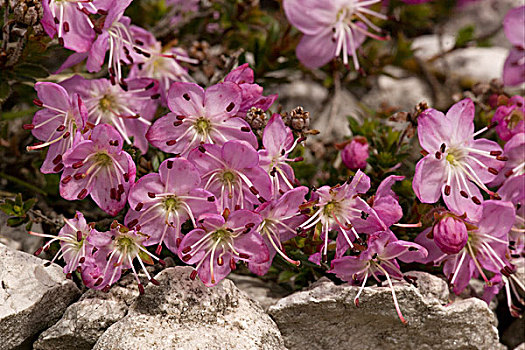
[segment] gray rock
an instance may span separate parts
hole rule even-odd
[[[394,77],[382,75],[377,78],[376,86],[366,95],[364,96],[362,101],[367,105],[374,109],[378,109],[384,104],[391,106],[398,107],[406,111],[412,111],[417,104],[424,101],[431,105],[434,103],[430,89],[424,81],[417,77],[411,76],[400,70],[389,66],[388,70]]]
[[[128,274],[115,285],[106,293],[95,290],[89,290],[75,303],[69,306],[60,320],[54,325],[42,333],[34,345],[34,350],[68,350],[73,348],[77,350],[88,350],[92,348],[98,339],[104,332],[110,326],[124,317],[127,313],[129,307],[139,294],[137,284],[132,274]]]
[[[12,249],[19,250],[30,253],[34,252],[43,245],[43,238],[28,234],[24,225],[16,227],[9,227],[6,223],[9,217],[4,213],[0,211],[0,243],[5,245]],[[36,232],[42,232],[42,224],[37,223],[33,225],[32,230]]]
[[[231,274],[227,277],[232,280],[239,289],[247,294],[251,298],[259,303],[264,310],[266,310],[280,299],[288,294],[288,292],[277,284],[270,281],[264,281],[258,278],[244,275]]]
[[[360,298],[360,308],[355,307],[353,300],[359,287],[349,286],[337,286],[331,282],[323,281],[310,290],[296,293],[282,299],[275,305],[269,308],[269,312],[281,330],[286,346],[290,349],[329,349],[357,347],[363,349],[505,349],[499,342],[495,317],[482,300],[474,298],[443,306],[441,301],[428,294],[431,286],[423,286],[428,279],[434,287],[439,283],[436,279],[420,275],[418,281],[419,289],[405,283],[394,285],[402,312],[409,324],[401,324],[395,311],[390,290],[385,287],[366,287]],[[445,284],[442,280],[443,286],[439,287],[440,298],[444,296],[442,289]]]
[[[39,332],[51,326],[61,317],[68,305],[79,297],[80,291],[72,281],[66,279],[61,267],[57,265],[44,266],[45,261],[41,259],[28,254],[11,249],[0,243],[0,339],[0,350],[18,347],[26,347]]]
[[[217,286],[212,288],[205,287],[199,280],[191,281],[188,277],[192,270],[190,267],[174,267],[165,270],[155,277],[160,282],[160,286],[147,286],[144,295],[138,297],[125,317],[110,327],[99,339],[94,348],[95,350],[130,349],[284,349],[280,333],[275,324],[263,311],[258,304],[250,299],[229,280],[225,280]]]
[[[510,349],[514,349],[520,345],[525,349],[525,318],[520,318],[514,320],[508,328],[503,332],[502,337],[502,342],[507,345]]]
[[[424,35],[414,39],[412,43],[411,47],[415,52],[416,56],[422,59],[428,59],[433,57],[444,52],[453,48],[455,44],[455,37],[452,35]]]
[[[492,47],[488,48],[480,47],[472,47],[470,48],[460,49],[456,50],[445,56],[446,65],[438,65],[438,69],[442,69],[446,74],[450,74],[461,79],[467,79],[473,82],[488,82],[492,79],[497,79],[502,77],[503,68],[504,62],[508,54],[508,50],[500,47]]]
[[[420,271],[411,271],[406,273],[407,276],[412,276],[417,278],[416,283],[418,289],[422,296],[426,298],[431,298],[433,297],[437,299],[443,304],[448,304],[450,295],[449,287],[446,281],[436,276]]]

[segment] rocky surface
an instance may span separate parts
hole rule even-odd
[[[244,275],[231,274],[227,277],[232,280],[239,289],[247,294],[251,298],[259,303],[264,310],[267,310],[270,306],[275,304],[279,299],[290,293],[288,292],[277,284],[270,281],[264,281],[258,278]]]
[[[61,267],[54,264],[44,267],[45,261],[29,254],[13,250],[0,243],[0,339],[0,349],[30,348],[30,344],[38,333],[54,324],[62,315],[67,306],[79,297],[80,291],[72,281],[66,279]]]
[[[155,277],[160,282],[160,286],[149,285],[146,289],[145,294],[137,298],[130,308],[127,315],[109,328],[99,339],[93,349],[99,350],[156,349],[284,349],[280,333],[276,325],[257,303],[251,300],[229,280],[225,280],[216,287],[208,288],[199,281],[192,281],[188,278],[193,268],[187,267],[167,268]]]
[[[75,303],[69,306],[60,320],[54,325],[42,333],[34,345],[34,350],[67,350],[71,349],[82,350],[88,350],[92,348],[98,339],[104,332],[110,326],[124,317],[127,313],[129,307],[139,294],[137,284],[132,274],[128,274],[110,289],[109,293],[93,290],[89,290]]]
[[[0,211],[0,243],[5,245],[10,248],[30,253],[34,252],[43,245],[43,239],[40,237],[29,235],[24,225],[16,227],[9,227],[6,223],[9,217],[4,213]],[[34,232],[42,232],[42,225],[38,223],[34,223],[32,229]]]
[[[285,346],[291,350],[298,349],[324,349],[347,348],[359,344],[359,349],[491,349],[505,349],[499,342],[495,316],[482,300],[474,298],[462,300],[444,307],[446,283],[438,278],[430,275],[420,275],[418,281],[419,288],[403,283],[394,286],[402,312],[409,324],[401,323],[395,311],[390,290],[385,287],[366,287],[360,298],[360,308],[355,307],[353,300],[358,290],[357,287],[344,285],[339,286],[326,279],[320,280],[311,290],[296,293],[282,299],[268,311],[278,325],[285,341]]]

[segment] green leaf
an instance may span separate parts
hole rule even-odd
[[[286,270],[284,271],[283,271],[279,274],[277,282],[280,283],[282,283],[290,281],[296,274],[294,271]]]
[[[24,202],[23,207],[24,212],[26,212],[32,208],[36,203],[36,198],[32,198]]]
[[[42,65],[30,63],[22,63],[24,64],[17,65],[14,70],[15,74],[19,76],[37,79],[38,78],[45,78],[49,76],[49,71],[44,67]]]
[[[8,215],[12,216],[16,215],[13,209],[13,205],[5,202],[0,204],[0,210],[7,214]]]
[[[13,227],[19,226],[27,221],[29,219],[26,217],[11,217],[13,218],[8,218],[7,223],[8,226]]]
[[[461,47],[465,46],[468,42],[473,40],[474,36],[475,27],[473,25],[469,25],[460,29],[457,34],[455,46],[457,47]]]

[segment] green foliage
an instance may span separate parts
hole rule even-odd
[[[25,223],[29,223],[28,230],[30,226],[30,219],[28,215],[28,211],[33,208],[36,203],[36,198],[31,198],[24,201],[22,198],[22,194],[18,193],[14,200],[9,199],[5,199],[4,203],[0,203],[0,210],[10,216],[7,221],[7,225],[13,227],[19,226]]]

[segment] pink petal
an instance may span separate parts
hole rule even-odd
[[[434,203],[438,201],[441,195],[441,190],[444,186],[447,180],[446,173],[445,159],[438,160],[432,155],[427,155],[416,164],[415,174],[413,181],[413,188],[416,195],[422,203]]]
[[[135,209],[141,202],[145,210],[152,204],[156,203],[160,200],[157,198],[150,198],[149,193],[165,193],[165,186],[161,179],[160,175],[156,173],[150,173],[140,178],[131,189],[129,194],[128,201],[131,208]]]
[[[221,155],[226,164],[233,169],[238,169],[251,168],[257,166],[259,161],[259,157],[257,151],[248,143],[244,141],[239,141],[235,140],[226,142],[222,147]]]
[[[485,156],[474,153],[469,154],[487,167],[485,167],[482,167],[477,161],[470,159],[467,160],[467,162],[475,172],[476,174],[483,183],[487,183],[492,181],[498,176],[489,172],[487,168],[488,167],[499,171],[505,166],[505,162],[497,160],[494,156]],[[498,151],[503,152],[500,146],[495,142],[490,140],[484,139],[478,139],[473,141],[469,146],[478,150],[490,152],[493,151]]]
[[[514,48],[510,50],[509,55],[505,61],[503,69],[503,79],[504,85],[509,86],[515,86],[520,84],[525,81],[525,50],[521,49]]]
[[[336,22],[338,11],[341,9],[342,1],[329,1],[307,0],[283,0],[283,7],[289,22],[303,33],[309,35],[314,35]]]
[[[181,82],[174,82],[172,85],[168,93],[168,106],[173,113],[177,116],[205,116],[204,107],[204,101],[205,91],[198,85],[193,83]]]
[[[477,197],[481,201],[483,201],[483,197],[479,189],[475,184],[468,180],[466,180],[468,192],[462,181],[459,184],[454,176],[452,176],[450,184],[451,188],[451,192],[449,196],[445,195],[444,190],[444,185],[442,188],[444,202],[447,205],[448,209],[459,215],[462,215],[466,213],[469,218],[474,219],[478,217],[481,211],[481,206],[476,204],[472,201],[472,197]],[[460,189],[471,194],[468,198],[461,196]]]
[[[235,83],[227,82],[223,82],[212,86],[206,89],[204,100],[204,104],[206,109],[206,117],[210,119],[220,118],[225,119],[236,115],[242,100],[242,91]]]
[[[239,140],[248,142],[253,148],[258,148],[258,143],[257,138],[252,131],[251,128],[247,122],[241,118],[236,117],[232,117],[223,121],[211,130],[210,134],[212,139],[214,140],[216,144],[221,145],[225,142],[229,140]],[[247,130],[249,131],[242,131]]]
[[[193,189],[199,185],[201,181],[199,172],[192,163],[185,159],[181,158],[169,158],[161,163],[159,170],[160,178],[165,187],[164,192],[175,193],[175,194],[186,195]]]
[[[448,130],[449,138],[455,145],[465,141],[473,139],[474,127],[474,123],[473,123],[475,112],[475,106],[471,99],[467,98],[456,103],[448,110],[446,117],[448,120],[447,126]]]
[[[288,127],[286,127],[280,115],[276,113],[270,119],[264,130],[263,135],[263,143],[264,147],[267,151],[270,157],[277,157],[281,156],[281,150],[287,150],[293,145],[294,139],[292,132]]]
[[[232,82],[238,84],[243,84],[248,83],[250,84],[254,82],[254,73],[252,69],[250,68],[248,63],[246,63],[231,71],[224,79],[225,82]]]
[[[428,152],[433,154],[435,152],[440,149],[441,143],[450,143],[451,137],[451,128],[448,124],[447,119],[443,113],[434,109],[426,109],[418,118],[418,136],[421,147]]]
[[[516,47],[525,48],[525,6],[520,6],[512,9],[508,11],[503,21],[503,26],[505,34],[508,40]]]
[[[337,44],[332,41],[333,31],[328,27],[314,35],[304,35],[296,48],[296,54],[299,61],[309,68],[318,68],[323,66],[334,58],[336,52]]]
[[[35,85],[35,89],[37,92],[38,98],[45,104],[52,107],[60,110],[66,112],[70,109],[71,104],[69,95],[67,91],[61,86],[57,84],[48,82],[37,82]]]

